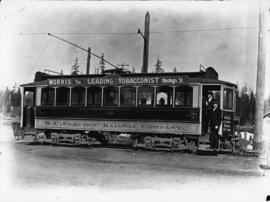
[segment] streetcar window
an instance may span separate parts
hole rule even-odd
[[[99,87],[89,87],[87,90],[87,105],[93,105],[98,106],[96,105],[101,105],[101,97],[102,89]]]
[[[193,88],[188,86],[180,86],[175,88],[175,106],[192,106],[192,100]]]
[[[233,90],[231,89],[225,88],[224,91],[224,95],[223,93],[224,98],[224,102],[223,106],[224,104],[224,109],[232,110],[233,108]]]
[[[85,88],[81,87],[74,87],[73,89],[72,87],[71,100],[71,104],[76,106],[77,104],[77,106],[80,105],[84,105],[85,101]]]
[[[46,105],[53,106],[54,104],[54,88],[42,88],[41,97],[41,105],[44,105],[42,106]]]
[[[26,91],[25,95],[25,99],[24,104],[25,106],[30,107],[34,106],[34,92],[28,91]]]
[[[138,89],[138,105],[141,106],[153,106],[154,102],[154,88],[152,87],[147,86],[143,86]]]
[[[70,90],[69,88],[61,87],[59,88],[57,88],[56,91],[56,105],[69,105]]]
[[[105,87],[104,90],[104,106],[117,106],[118,104],[118,87]]]
[[[122,86],[120,95],[120,100],[121,106],[135,106],[136,104],[136,88],[134,87],[123,87]]]
[[[168,86],[161,86],[163,87],[158,87],[157,90],[157,106],[172,106],[173,98],[173,88]]]

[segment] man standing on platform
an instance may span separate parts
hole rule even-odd
[[[210,123],[209,124],[211,132],[210,135],[210,149],[214,149],[215,150],[219,149],[219,136],[218,132],[220,127],[221,121],[221,110],[220,110],[218,101],[214,100],[213,103],[213,107],[211,115]]]
[[[203,112],[203,118],[202,116],[203,122],[203,133],[208,133],[209,122],[210,122],[212,114],[213,108],[213,93],[214,92],[210,91],[209,90],[207,99],[203,98],[203,104],[202,102]]]

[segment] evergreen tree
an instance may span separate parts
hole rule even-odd
[[[237,84],[236,97],[236,115],[239,116],[241,115],[241,99],[239,89]]]
[[[4,112],[10,112],[10,90],[7,88],[9,87],[7,87],[3,95],[3,100]]]
[[[21,97],[20,90],[19,88],[15,89],[11,92],[10,98],[10,102],[11,106],[16,107],[20,106],[21,101]]]
[[[253,92],[253,90],[251,90],[251,92],[249,100],[249,121],[252,125],[255,124],[255,107],[256,103],[255,96]]]
[[[246,85],[242,87],[241,91],[236,91],[236,111],[237,115],[240,114],[240,123],[241,125],[250,124],[254,125],[255,121],[255,111],[256,99],[254,93],[252,89],[247,87],[247,83]]]
[[[176,73],[177,71],[176,67],[174,67],[173,72]]]
[[[243,125],[247,123],[249,115],[249,102],[248,89],[246,84],[243,88],[242,86],[241,92],[240,105],[240,123]]]
[[[164,73],[165,71],[161,68],[162,66],[162,62],[159,58],[158,56],[157,61],[155,65],[156,69],[155,67],[155,73]]]
[[[3,104],[3,93],[1,89],[0,91],[0,108],[2,108]]]
[[[78,59],[76,56],[75,62],[71,69],[71,75],[78,75],[80,71],[79,70],[80,65],[79,67],[78,63]]]

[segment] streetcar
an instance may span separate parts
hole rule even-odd
[[[203,70],[196,72],[152,73],[133,73],[121,71],[106,71],[102,74],[84,75],[51,75],[40,72],[36,73],[34,82],[21,85],[21,114],[20,127],[25,131],[35,131],[35,139],[41,139],[56,144],[92,145],[97,144],[109,145],[122,144],[130,145],[135,148],[140,147],[151,149],[164,148],[171,150],[195,150],[208,141],[209,134],[202,131],[203,119],[203,100],[207,95],[209,91],[213,92],[214,99],[218,100],[222,113],[222,124],[219,132],[224,141],[230,139],[234,133],[234,117],[236,105],[236,84],[224,81],[218,79],[218,74],[212,66]]]

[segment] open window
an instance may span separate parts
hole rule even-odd
[[[85,88],[83,87],[76,87],[72,88],[71,98],[72,97],[71,101],[71,105],[74,106],[83,106],[85,102]]]
[[[220,105],[220,98],[221,94],[220,96],[221,86],[219,85],[203,85],[203,101],[205,101],[209,99],[209,93],[211,92],[213,95],[212,99],[218,101]]]
[[[135,106],[136,104],[136,88],[134,87],[122,87],[120,91],[120,102],[121,106]]]
[[[87,88],[87,105],[90,106],[100,106],[101,104],[101,98],[102,88],[100,87],[93,86],[95,87],[91,87]]]
[[[141,86],[143,87],[139,87],[138,92],[138,106],[153,106],[154,104],[154,88],[150,86]]]
[[[56,105],[59,106],[67,106],[69,105],[70,93],[70,89],[65,87],[59,87],[61,88],[57,88],[56,91]]]
[[[104,106],[117,106],[118,104],[118,87],[105,87],[104,90]]]
[[[192,106],[193,100],[193,88],[189,86],[179,86],[175,88],[175,106]]]
[[[157,88],[157,106],[172,106],[173,102],[173,88],[169,86],[162,86]]]

